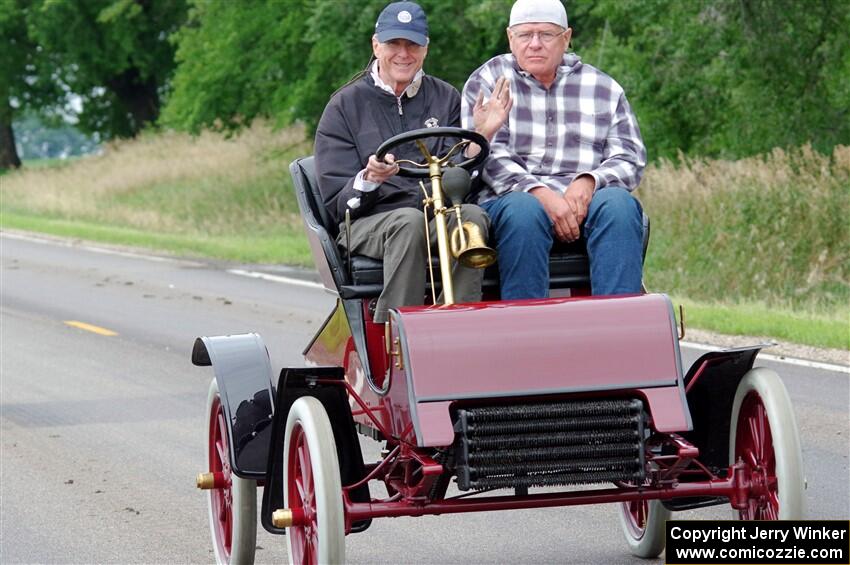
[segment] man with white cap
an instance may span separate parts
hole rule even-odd
[[[406,131],[428,127],[460,126],[460,95],[453,86],[421,71],[428,49],[428,26],[424,10],[415,2],[393,2],[385,7],[378,18],[372,39],[373,57],[366,70],[337,91],[331,98],[319,122],[315,139],[315,158],[318,186],[325,205],[336,222],[341,224],[348,213],[351,220],[350,239],[342,225],[337,242],[354,253],[383,261],[383,290],[374,306],[374,322],[387,322],[389,309],[407,305],[419,305],[424,302],[428,245],[423,224],[421,189],[416,179],[400,177],[395,159],[422,160],[422,155],[412,143],[398,149],[396,155],[387,155],[384,161],[377,160],[374,154],[383,141]],[[453,262],[455,299],[459,302],[480,300],[482,271]],[[490,223],[481,208],[473,204],[462,204],[462,220],[476,223],[486,235]],[[490,120],[478,109],[479,121],[494,129],[483,133],[488,138],[501,124],[500,119]],[[456,215],[449,218],[450,230],[456,222]],[[431,227],[432,246],[435,242],[435,230]],[[494,100],[487,107],[498,110]]]
[[[517,0],[512,8],[507,31],[511,53],[495,57],[473,72],[463,90],[463,123],[473,124],[474,110],[486,98],[489,105],[492,92],[507,79],[513,101],[507,120],[491,141],[492,154],[483,171],[484,184],[477,201],[489,213],[499,255],[502,299],[548,297],[548,255],[554,241],[569,243],[584,240],[590,260],[592,293],[597,296],[640,292],[642,273],[642,208],[630,192],[638,186],[647,157],[637,123],[620,85],[607,75],[566,51],[572,32],[561,0]]]

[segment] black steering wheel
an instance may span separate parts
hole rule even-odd
[[[402,144],[435,137],[440,138],[459,138],[458,144],[445,155],[435,157],[443,162],[441,166],[446,166],[449,157],[458,150],[463,150],[470,142],[477,144],[480,148],[479,153],[475,156],[458,163],[453,163],[453,166],[458,166],[470,171],[480,165],[489,154],[489,143],[482,135],[474,131],[455,127],[438,127],[412,130],[395,136],[382,143],[375,153],[376,158],[381,162],[388,153]],[[429,176],[429,164],[423,155],[423,162],[419,163],[406,160],[399,160],[399,175],[405,177],[424,178]],[[400,163],[410,163],[404,166]]]

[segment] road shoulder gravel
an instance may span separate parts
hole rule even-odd
[[[787,357],[850,367],[850,350],[846,350],[827,348],[820,348],[783,341],[767,336],[755,336],[729,335],[693,328],[686,328],[685,340],[706,345],[726,348],[765,343],[774,343],[775,345],[765,348],[764,352],[780,357]]]

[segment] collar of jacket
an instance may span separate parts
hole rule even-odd
[[[424,73],[420,68],[417,72],[412,81],[403,92],[402,95],[407,94],[408,98],[414,98],[420,89]],[[394,96],[396,95],[393,89],[381,80],[378,71],[378,61],[375,61],[372,66],[371,71],[371,76],[376,87]],[[401,96],[396,97],[401,99]]]

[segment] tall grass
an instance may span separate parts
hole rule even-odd
[[[120,243],[135,243],[141,234],[168,236],[184,243],[166,247],[205,254],[218,247],[220,254],[233,259],[307,263],[308,256],[287,165],[292,158],[310,153],[310,148],[301,129],[297,128],[276,132],[260,124],[231,139],[207,132],[197,137],[174,133],[149,134],[132,141],[118,142],[107,146],[102,155],[89,157],[49,168],[25,168],[3,177],[0,204],[6,225],[31,224],[34,216],[50,230],[67,233],[70,225],[110,227]],[[269,251],[267,245],[253,245],[258,238],[279,242],[278,251]]]
[[[767,308],[777,307],[837,316],[850,326],[850,147],[838,146],[831,155],[821,155],[807,146],[789,151],[775,150],[768,155],[736,161],[683,159],[677,164],[665,161],[648,168],[638,194],[652,222],[651,244],[647,259],[646,278],[648,287],[699,300],[735,303],[744,301],[763,304]]]

